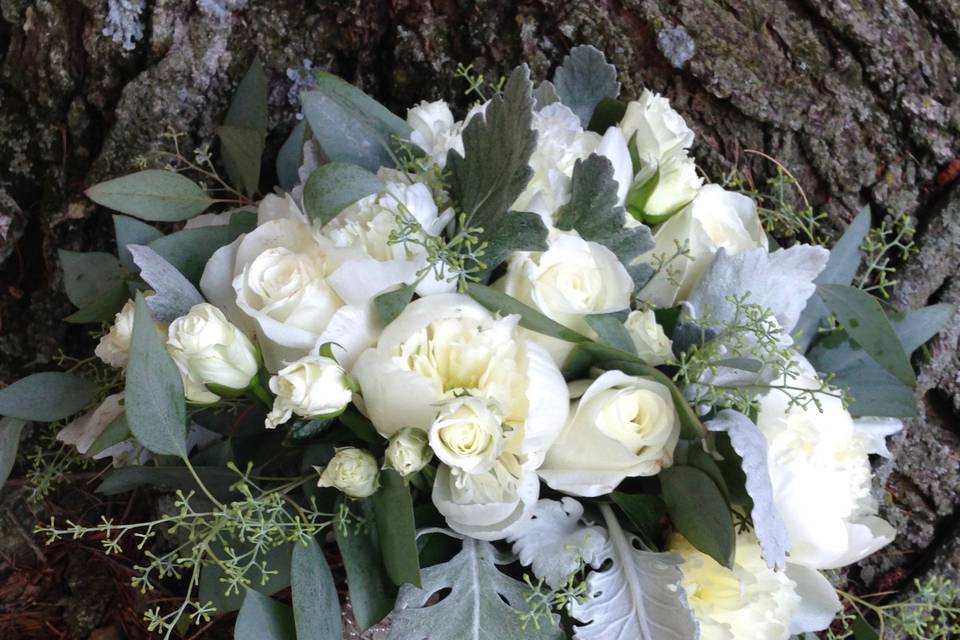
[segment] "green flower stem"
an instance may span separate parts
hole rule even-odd
[[[273,405],[273,396],[261,382],[259,375],[255,376],[246,390],[248,397],[260,403],[267,409],[272,409]]]

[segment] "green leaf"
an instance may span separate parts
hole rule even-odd
[[[260,58],[255,58],[237,88],[224,121],[226,125],[237,127],[244,127],[265,132],[268,124],[267,81]]]
[[[294,619],[294,612],[290,607],[274,600],[252,589],[247,589],[235,624],[234,635],[234,640],[298,640]]]
[[[354,615],[361,630],[365,630],[382,619],[393,609],[395,591],[384,570],[381,560],[381,554],[375,528],[369,525],[365,531],[359,531],[355,528],[336,527],[335,531],[337,543],[342,557],[347,576],[347,584]],[[372,505],[366,500],[354,502],[366,522],[371,523],[375,520]]]
[[[609,127],[618,125],[625,115],[627,104],[620,100],[608,98],[604,98],[596,106],[588,126],[588,130],[601,134],[604,134]]]
[[[620,88],[615,67],[607,62],[603,53],[591,45],[580,45],[572,49],[555,73],[553,81],[556,87],[556,92],[562,103],[571,109],[579,118],[583,127],[587,129],[598,104],[605,99],[615,99],[619,94]]]
[[[96,399],[97,384],[73,374],[61,372],[42,372],[25,377],[0,390],[0,415],[29,421],[52,422],[66,418],[78,412]]]
[[[393,321],[406,307],[410,303],[416,288],[412,285],[405,285],[395,289],[378,295],[374,300],[375,307],[381,326],[385,327]]]
[[[125,414],[120,414],[108,424],[104,430],[94,441],[87,450],[85,454],[89,457],[95,456],[110,447],[120,443],[132,437],[126,418]]]
[[[95,302],[104,294],[123,282],[123,269],[118,259],[111,254],[103,252],[94,252],[82,253],[59,249],[58,253],[64,273],[64,287],[68,298],[77,308],[82,308]]]
[[[329,419],[317,419],[313,420],[298,420],[288,423],[287,432],[287,441],[298,444],[306,442],[320,435],[329,429],[333,424],[333,420]]]
[[[854,640],[881,640],[878,632],[871,627],[861,614],[856,613],[852,624],[853,636]]]
[[[134,218],[122,215],[113,214],[113,220],[119,260],[123,266],[132,271],[136,271],[136,266],[129,251],[126,247],[131,244],[146,245],[164,235],[161,231],[150,225]]]
[[[137,292],[136,305],[126,378],[125,395],[125,414],[131,431],[139,442],[150,451],[162,455],[175,455],[186,459],[186,409],[183,389],[180,373],[170,357],[156,329],[155,323],[141,293]]]
[[[196,183],[177,173],[165,170],[146,170],[97,184],[86,190],[85,194],[96,203],[144,220],[159,221],[177,221],[189,219],[202,212],[214,202]]]
[[[905,384],[912,385],[917,381],[909,360],[894,330],[879,303],[873,296],[856,288],[843,285],[823,284],[817,286],[817,291],[827,307],[836,317],[838,322],[847,332],[875,361]]]
[[[451,193],[466,216],[466,227],[482,227],[487,234],[493,233],[500,218],[523,191],[533,174],[528,162],[536,146],[536,134],[532,128],[532,97],[528,66],[522,65],[513,71],[502,92],[490,100],[483,115],[472,118],[463,133],[464,156],[453,150],[449,152],[446,166],[451,175],[450,182]]]
[[[305,92],[301,95],[304,114],[315,137],[327,158],[331,161],[358,165],[374,172],[383,166],[390,167],[394,166],[391,144],[394,137],[408,140],[411,130],[407,123],[360,90],[334,75],[324,72],[318,72],[316,90]]]
[[[488,243],[482,257],[488,270],[492,270],[516,251],[544,251],[548,249],[547,240],[548,231],[539,215],[531,212],[510,212],[498,219],[496,226],[482,234],[483,241]]]
[[[97,493],[104,495],[118,495],[142,486],[158,486],[172,491],[179,490],[186,492],[193,491],[199,494],[202,490],[188,469],[183,467],[129,466],[111,470],[96,489]],[[229,499],[235,493],[229,488],[236,483],[238,478],[237,474],[224,467],[198,467],[194,469],[204,484],[215,497]]]
[[[369,195],[384,191],[384,186],[374,173],[355,165],[338,162],[332,162],[321,166],[311,173],[304,186],[303,201],[305,212],[313,222],[322,226],[331,221],[348,206]]]
[[[377,446],[383,446],[384,440],[377,432],[370,421],[352,407],[348,407],[348,409],[337,418],[352,434],[367,444]]]
[[[130,297],[130,290],[126,282],[121,281],[115,284],[109,289],[101,293],[100,296],[64,319],[68,323],[87,323],[112,322],[115,316],[119,312]]]
[[[264,149],[267,126],[267,94],[266,79],[260,59],[255,59],[237,88],[224,122],[224,126],[218,128],[217,133],[221,141],[224,164],[231,181],[237,188],[241,188],[248,196],[252,196],[258,189],[262,154]]]
[[[815,280],[815,284],[832,284],[849,285],[855,276],[862,259],[862,252],[860,248],[870,229],[871,217],[869,206],[864,206],[831,249],[827,264]],[[817,336],[817,329],[826,317],[828,310],[816,292],[808,301],[793,332],[796,347],[801,353],[805,352],[811,343]]]
[[[609,495],[613,501],[621,510],[632,525],[645,539],[653,547],[659,546],[663,533],[662,521],[666,515],[666,507],[662,499],[657,496],[637,494],[629,494],[615,491]]]
[[[306,120],[301,120],[294,128],[279,150],[276,161],[276,171],[279,185],[284,190],[290,192],[299,182],[299,168],[301,164],[302,148],[306,138],[307,125]]]
[[[270,573],[265,584],[261,583],[259,570],[252,568],[247,571],[246,575],[251,581],[252,589],[265,596],[274,594],[290,586],[292,569],[291,564],[292,551],[296,543],[288,542],[272,548],[258,556],[258,560],[262,560]],[[199,589],[199,602],[211,602],[219,614],[235,611],[243,604],[243,592],[227,594],[229,580],[221,567],[215,564],[209,564],[202,568]],[[230,548],[238,555],[249,554],[254,548],[252,543],[228,537]],[[224,541],[213,541],[212,546],[213,553],[218,557],[224,557],[225,552]]]
[[[617,314],[597,314],[585,316],[588,324],[597,334],[601,341],[619,350],[636,355],[636,347],[629,333],[626,329],[623,323]]]
[[[21,435],[23,429],[26,424],[26,420],[8,417],[0,418],[0,489],[8,478],[15,464]]]
[[[420,586],[420,574],[413,507],[410,490],[400,475],[395,470],[385,469],[380,472],[380,489],[371,497],[383,560],[387,575],[393,583],[399,586],[406,583]]]
[[[467,290],[467,294],[489,310],[504,316],[514,314],[519,315],[521,326],[544,335],[575,343],[585,343],[590,342],[589,338],[550,319],[531,307],[506,294],[486,286],[472,283]]]
[[[667,511],[676,529],[697,549],[713,558],[722,565],[732,569],[734,561],[736,535],[729,507],[726,500],[718,487],[705,472],[697,468],[686,466],[675,466],[662,470],[659,476]]]
[[[957,307],[953,304],[941,303],[910,311],[904,314],[895,314],[889,319],[906,353],[910,354],[937,334],[957,311]]]
[[[184,229],[150,242],[148,246],[175,268],[193,284],[198,284],[207,262],[216,250],[231,243],[241,234],[251,231],[255,224],[249,227],[243,218],[225,225],[214,225]]]
[[[322,551],[315,539],[311,538],[306,545],[296,544],[293,549],[291,561],[291,579],[293,612],[295,623],[297,640],[341,640],[343,633],[341,618],[341,610],[333,577]]]

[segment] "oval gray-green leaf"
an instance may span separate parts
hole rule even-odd
[[[94,400],[97,392],[97,387],[93,382],[69,373],[61,372],[43,372],[28,376],[0,390],[0,415],[30,421],[51,422],[65,418],[78,412]]]
[[[398,472],[386,468],[380,475],[381,486],[371,499],[373,505],[379,543],[386,573],[393,583],[399,586],[408,583],[420,587],[420,572],[413,507],[410,490]]]
[[[5,483],[14,465],[22,431],[26,423],[24,420],[13,418],[5,417],[0,419],[0,488]]]
[[[328,223],[348,206],[365,197],[382,191],[385,187],[376,175],[365,169],[352,164],[333,162],[321,166],[314,170],[304,185],[303,202],[306,214],[313,221],[321,225]]]
[[[64,273],[64,287],[68,298],[77,308],[82,308],[96,301],[105,293],[122,281],[123,270],[117,257],[105,252],[76,252],[59,249],[58,253]]]
[[[291,577],[293,612],[296,629],[297,640],[340,640],[343,635],[340,604],[332,574],[321,549],[315,539],[311,538],[306,546],[299,544],[294,545],[291,563]]]
[[[732,568],[734,561],[736,535],[729,507],[721,491],[706,473],[699,469],[687,466],[674,466],[662,471],[660,475],[663,497],[667,510],[676,530],[684,536],[695,548],[708,555],[724,566]]]
[[[234,635],[234,640],[298,640],[291,608],[271,598],[251,589],[247,589],[235,624]]]
[[[204,211],[214,202],[201,187],[189,179],[173,171],[161,170],[146,170],[96,184],[86,190],[85,194],[96,203],[144,220],[159,221],[179,221],[188,219]]]

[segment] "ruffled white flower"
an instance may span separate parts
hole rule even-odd
[[[353,447],[343,447],[335,449],[335,454],[328,464],[321,470],[317,468],[320,473],[318,487],[333,487],[350,497],[360,499],[373,495],[379,487],[379,471],[376,458],[368,451]]]
[[[878,506],[871,494],[871,472],[866,439],[856,428],[852,419],[839,398],[823,394],[818,395],[822,411],[812,404],[806,407],[790,406],[790,397],[782,390],[772,389],[759,398],[758,427],[767,439],[770,476],[774,493],[774,502],[787,527],[792,544],[789,557],[791,562],[816,569],[833,569],[853,563],[873,553],[893,540],[896,531],[877,515]],[[801,375],[790,381],[791,386],[810,389],[821,388],[810,364],[797,355]]]
[[[383,468],[388,468],[396,471],[403,477],[416,473],[425,467],[434,456],[428,440],[428,436],[424,431],[413,428],[404,428],[394,433],[390,438],[384,455],[385,459]]]
[[[654,237],[656,247],[639,259],[650,263],[656,257],[669,262],[639,293],[639,298],[657,308],[673,306],[677,301],[686,299],[710,265],[717,250],[722,247],[731,255],[752,248],[767,247],[767,239],[760,222],[754,201],[746,196],[725,190],[716,185],[707,185],[700,189],[692,203],[657,228]],[[677,251],[678,245],[687,249],[686,255],[671,258]]]
[[[256,334],[268,370],[276,372],[286,363],[312,353],[319,344],[335,343],[339,361],[348,367],[360,352],[375,341],[377,331],[371,302],[377,294],[409,280],[415,267],[412,263],[400,265],[380,263],[356,248],[338,248],[325,238],[315,236],[292,200],[266,199],[260,205],[260,217],[265,221],[253,231],[240,237],[233,243],[217,250],[208,262],[200,283],[204,296],[250,336]]]
[[[665,332],[662,326],[657,323],[654,311],[649,309],[641,311],[632,311],[628,316],[624,325],[636,349],[638,357],[653,366],[659,366],[673,360],[672,342]]]
[[[266,426],[271,429],[289,420],[293,414],[306,418],[315,418],[335,415],[343,411],[350,402],[353,394],[352,385],[343,369],[334,359],[320,355],[311,355],[300,359],[284,367],[269,380],[269,388],[276,396],[272,409],[266,417]]]
[[[408,110],[407,122],[413,130],[410,137],[411,141],[429,155],[439,166],[444,168],[449,150],[455,150],[463,157],[464,151],[462,136],[463,130],[473,117],[484,112],[486,103],[473,106],[463,121],[454,121],[454,117],[446,101],[439,100],[432,102],[423,101],[418,105]]]
[[[113,323],[107,333],[103,335],[95,349],[95,353],[102,361],[111,366],[121,368],[127,365],[132,334],[135,307],[133,300],[128,300],[115,316]]]
[[[555,364],[541,348],[518,335],[518,319],[515,315],[499,319],[468,297],[454,294],[428,296],[411,303],[383,332],[376,347],[363,353],[351,371],[362,389],[364,410],[380,433],[387,437],[408,426],[430,434],[432,430],[439,443],[435,450],[462,467],[440,464],[433,492],[434,503],[453,529],[479,539],[498,539],[507,535],[513,526],[529,517],[540,491],[536,473],[545,452],[562,427],[568,410],[566,386]],[[473,448],[468,438],[496,431],[471,401],[454,402],[463,395],[475,398],[495,409],[501,430],[500,451],[491,466],[485,446],[474,448],[484,462],[473,467],[465,461]],[[476,425],[454,424],[472,410]],[[465,472],[462,466],[468,466],[477,473]]]
[[[592,337],[596,335],[586,321],[586,315],[607,313],[628,309],[634,284],[626,269],[609,249],[597,243],[583,240],[575,231],[566,232],[551,230],[548,242],[548,250],[544,252],[516,252],[509,260],[506,274],[492,286],[533,307],[548,317],[574,330]],[[529,331],[529,338],[544,347],[558,365],[562,364],[574,347],[572,343]]]
[[[694,136],[681,115],[672,108],[668,99],[645,89],[639,99],[628,104],[620,125],[624,135],[629,142],[632,138],[639,158],[646,163],[657,163],[670,152],[678,149],[686,150],[693,144]]]
[[[658,382],[616,371],[607,371],[592,382],[574,406],[567,424],[548,452],[539,472],[542,479],[554,489],[575,495],[591,497],[609,493],[627,477],[656,475],[662,468],[672,464],[673,451],[679,439],[680,423],[668,389]]]

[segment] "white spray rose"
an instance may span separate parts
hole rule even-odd
[[[636,177],[627,198],[628,218],[628,227],[636,224],[629,219],[638,215],[646,222],[654,224],[667,220],[696,197],[703,183],[702,178],[698,175],[694,161],[681,149],[675,149],[668,152],[655,163],[645,166]]]
[[[552,488],[569,494],[590,497],[602,495],[610,492],[627,477],[656,475],[662,468],[672,464],[673,451],[679,439],[680,424],[669,390],[658,382],[626,374],[620,371],[607,371],[593,381],[573,407],[569,420],[560,435],[548,451],[538,474]]]
[[[633,342],[639,357],[648,364],[655,366],[659,366],[673,360],[672,341],[665,333],[662,326],[657,323],[654,311],[648,309],[641,311],[632,311],[628,316],[624,325]]]
[[[834,569],[853,563],[873,553],[893,540],[897,532],[877,515],[878,506],[871,494],[871,469],[865,437],[856,429],[853,419],[843,407],[841,399],[821,392],[818,396],[822,411],[813,405],[788,407],[791,399],[783,390],[773,389],[759,398],[758,427],[767,440],[770,475],[774,493],[774,502],[788,529],[791,541],[790,562],[816,569]],[[790,381],[791,386],[809,389],[821,388],[810,364],[797,355],[801,375]]]
[[[115,316],[114,321],[109,330],[100,340],[95,349],[95,355],[108,365],[115,367],[125,367],[128,360],[134,317],[134,300],[128,300]]]
[[[429,442],[438,459],[455,469],[467,473],[481,473],[491,470],[505,445],[505,436],[513,430],[503,425],[499,417],[486,401],[480,398],[464,396],[450,401],[441,409],[429,432]]]
[[[639,298],[654,307],[671,307],[678,301],[686,299],[710,265],[716,252],[722,247],[730,254],[753,248],[767,248],[767,239],[760,222],[754,201],[746,196],[725,190],[716,185],[706,185],[698,193],[694,201],[682,211],[658,227],[654,235],[656,247],[639,259],[650,262],[656,257],[669,262],[639,293]],[[686,248],[688,254],[670,259],[676,253],[678,245]]]
[[[473,117],[484,112],[486,104],[479,104],[472,107],[463,121],[454,121],[454,117],[446,101],[439,100],[432,102],[424,101],[407,111],[407,122],[413,130],[410,137],[411,141],[428,154],[439,166],[444,168],[449,150],[455,150],[463,157],[464,151],[462,136],[463,130]]]
[[[368,451],[353,447],[343,447],[335,449],[335,455],[322,470],[316,468],[320,472],[319,487],[333,487],[350,497],[360,499],[373,495],[379,487],[379,471],[376,458]]]
[[[266,417],[266,426],[271,429],[289,420],[293,414],[306,418],[316,418],[336,415],[343,411],[350,402],[353,394],[352,383],[343,369],[334,359],[321,355],[309,355],[286,366],[269,379],[269,388],[276,396],[272,409]]]
[[[544,252],[517,252],[509,259],[507,273],[492,286],[535,308],[548,317],[576,331],[592,336],[596,335],[585,320],[587,315],[608,313],[629,308],[634,285],[629,273],[612,252],[602,245],[581,239],[575,231],[564,232],[552,229],[548,241],[548,250]],[[528,337],[545,348],[558,365],[562,364],[574,347],[572,343],[530,331]]]
[[[434,503],[452,528],[471,537],[490,540],[502,538],[531,515],[540,491],[536,473],[545,452],[562,427],[569,407],[566,386],[556,365],[542,349],[519,334],[517,315],[498,319],[468,296],[441,293],[412,302],[383,332],[376,347],[363,353],[351,371],[362,389],[363,408],[379,432],[386,438],[408,426],[435,435],[437,454],[468,467],[466,459],[472,450],[480,453],[484,463],[471,466],[473,474],[444,463],[439,466],[433,492]],[[471,401],[455,402],[462,396],[470,396],[495,409],[503,433],[511,436],[500,440],[498,456],[489,468],[488,449],[482,445],[474,448],[469,440],[496,430]],[[457,421],[467,415],[479,425],[476,429]]]
[[[694,135],[682,117],[671,107],[668,99],[645,89],[639,99],[629,103],[620,124],[623,134],[628,141],[632,139],[639,157],[646,163],[657,163],[670,152],[677,149],[687,150],[693,143]]]
[[[168,328],[167,350],[183,376],[186,399],[200,403],[207,403],[216,400],[205,387],[212,385],[239,392],[247,388],[259,369],[259,363],[256,348],[238,328],[229,322],[221,311],[211,304],[201,303],[192,307],[188,314],[173,321]]]
[[[394,469],[402,476],[406,477],[419,471],[425,467],[434,456],[428,440],[428,435],[419,429],[411,428],[404,428],[394,433],[390,438],[385,453],[384,468]]]

